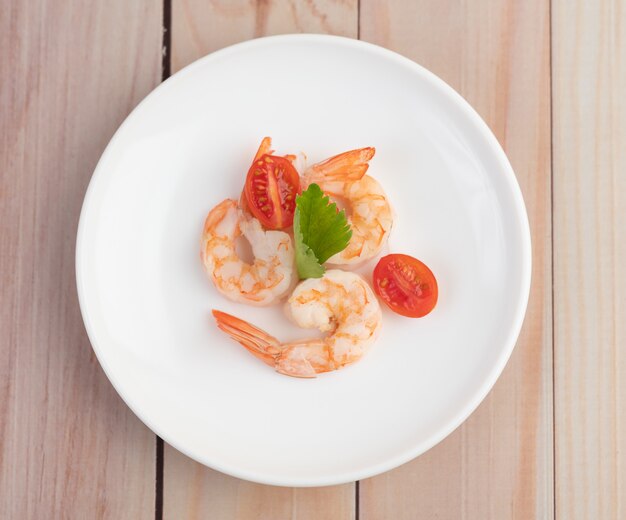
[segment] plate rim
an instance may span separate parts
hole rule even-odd
[[[231,476],[262,484],[290,487],[317,487],[348,483],[381,474],[408,462],[429,450],[447,437],[463,423],[476,409],[495,385],[506,365],[517,342],[524,321],[530,293],[532,264],[532,248],[529,221],[521,190],[513,169],[502,147],[487,124],[465,98],[438,76],[416,62],[396,52],[374,44],[342,36],[303,33],[268,36],[237,43],[205,55],[180,70],[158,85],[138,103],[119,126],[105,148],[94,170],[86,191],[80,213],[76,239],[75,254],[76,285],[81,316],[92,348],[107,378],[126,405],[150,430],[181,453],[206,466]],[[105,347],[100,344],[92,327],[86,300],[86,290],[82,272],[84,243],[84,238],[88,224],[86,215],[96,189],[97,179],[105,173],[104,164],[125,128],[134,119],[142,106],[158,95],[161,90],[169,88],[182,78],[210,61],[228,54],[276,43],[288,44],[294,42],[331,43],[370,52],[416,72],[443,94],[474,123],[481,136],[486,141],[503,171],[514,203],[511,209],[521,236],[521,289],[515,304],[514,319],[496,361],[481,384],[447,424],[432,435],[398,454],[381,462],[339,474],[331,474],[313,478],[287,476],[244,470],[190,452],[165,435],[131,403],[131,399],[120,391],[120,385],[104,356]]]

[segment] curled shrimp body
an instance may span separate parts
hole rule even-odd
[[[376,149],[369,147],[343,153],[312,166],[305,171],[302,177],[305,187],[312,183],[317,183],[323,191],[333,199],[345,206],[348,220],[352,230],[352,237],[347,248],[329,259],[328,263],[339,265],[353,265],[374,257],[380,253],[387,240],[393,224],[393,212],[386,195],[381,186],[373,177],[366,175],[369,166],[368,162],[374,155]]]
[[[234,200],[226,199],[211,210],[206,219],[201,240],[201,257],[205,268],[217,289],[228,298],[235,301],[259,306],[272,304],[285,295],[292,286],[294,270],[294,253],[291,238],[287,233],[280,231],[265,231],[257,219],[245,214]],[[236,250],[236,239],[243,235],[250,244],[255,259],[251,265],[240,258]]]
[[[357,274],[339,270],[328,270],[322,278],[306,280],[297,286],[287,303],[287,311],[298,326],[305,328],[316,328],[329,334],[324,338],[284,343],[260,329],[240,319],[217,310],[213,311],[218,327],[260,359],[283,374],[298,377],[314,377],[319,373],[336,370],[361,359],[378,335],[382,321],[381,309],[375,296],[368,284]]]

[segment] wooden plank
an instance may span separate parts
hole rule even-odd
[[[303,3],[291,0],[221,0],[208,2],[204,0],[172,0],[172,34],[175,39],[172,46],[172,72],[176,71],[198,58],[223,47],[253,38],[263,36],[290,33],[325,33],[353,37],[357,37],[358,27],[358,0],[309,0]]]
[[[262,486],[226,476],[197,464],[166,444],[164,463],[164,519],[192,518],[203,518],[237,520],[256,518],[288,518],[300,520],[330,518],[334,520],[351,519],[355,517],[355,484],[322,488],[298,489]],[[264,35],[299,32],[326,33],[356,37],[358,28],[358,0],[343,1],[323,0],[300,2],[284,0],[206,2],[202,0],[172,0],[172,71],[176,71],[203,55],[233,43]]]
[[[210,518],[214,520],[283,519],[311,520],[324,519],[353,519],[355,511],[355,497],[353,484],[320,488],[291,488],[260,485],[227,476],[196,463],[166,445],[164,497],[164,519],[201,519]]]
[[[460,91],[488,122],[508,154],[523,190],[531,224],[533,244],[533,283],[528,312],[521,338],[503,375],[487,399],[462,427],[431,451],[399,469],[363,482],[360,489],[360,516],[362,520],[431,518],[504,519],[553,518],[552,419],[550,134],[549,4],[543,0],[524,1],[454,0],[444,2],[391,0],[386,2],[361,0],[361,37],[400,52],[426,66]]]
[[[594,2],[555,0],[553,4],[553,88],[555,335],[555,362],[556,516],[560,519],[624,519],[626,515],[626,231],[624,209],[626,205],[626,105],[623,100],[626,89],[626,8],[625,2],[606,0]]]
[[[86,186],[104,146],[129,110],[159,81],[161,56],[161,2],[156,0],[87,3],[79,0],[23,2],[16,0],[3,3],[0,19],[0,173],[0,327],[3,341],[0,351],[0,519],[73,518],[149,519],[154,517],[154,435],[137,420],[113,390],[92,353],[78,309],[74,270],[74,247],[79,212]]]

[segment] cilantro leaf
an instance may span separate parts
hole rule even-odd
[[[325,196],[318,184],[312,184],[303,193],[296,198],[296,209],[294,217],[294,235],[296,247],[296,261],[300,278],[321,277],[324,272],[323,263],[335,254],[346,248],[352,235],[352,232],[346,218],[345,211],[338,212],[335,203],[331,203],[329,197]]]
[[[325,269],[318,261],[312,249],[305,244],[303,240],[303,236],[300,230],[300,213],[297,207],[294,216],[294,225],[295,256],[298,273],[300,279],[313,278],[319,278],[323,276]]]

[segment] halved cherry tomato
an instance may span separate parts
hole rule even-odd
[[[410,256],[401,254],[390,254],[380,259],[374,270],[373,276],[374,290],[390,309],[399,314],[409,317],[421,317],[431,312],[437,303],[438,295],[438,289],[435,277],[429,268],[422,262]]]
[[[300,190],[300,179],[298,173],[288,158],[266,154],[255,159],[247,175],[244,191],[249,208],[252,213],[267,229],[282,229],[292,226],[295,209],[295,199]]]

